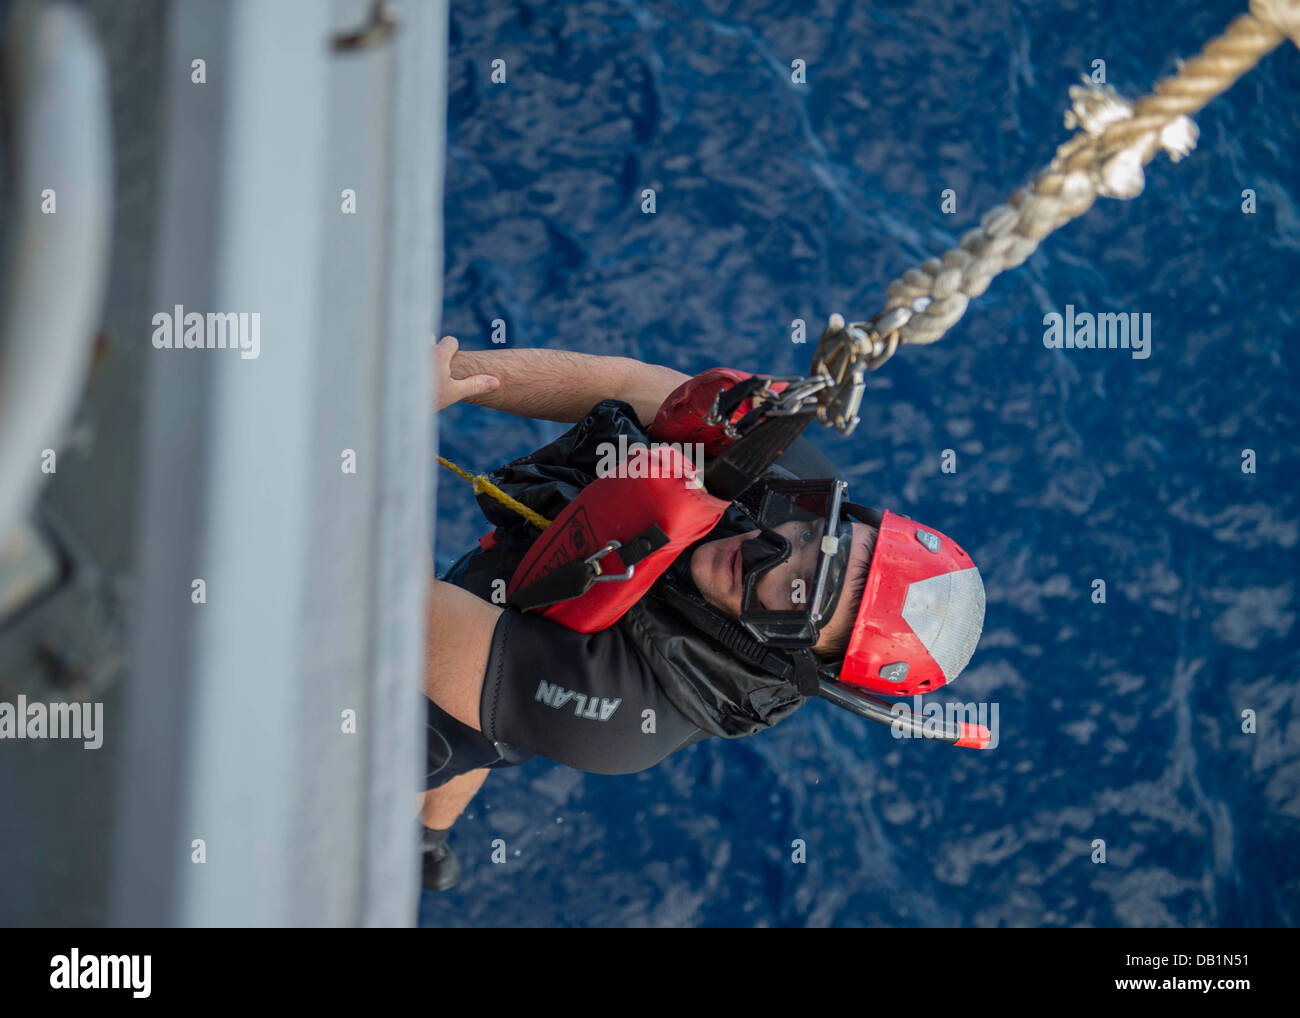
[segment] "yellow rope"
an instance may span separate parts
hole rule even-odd
[[[463,478],[471,484],[476,494],[484,493],[508,508],[514,511],[542,530],[550,526],[551,521],[542,516],[507,494],[491,482],[483,475],[473,475],[439,454],[438,460],[441,465]]]

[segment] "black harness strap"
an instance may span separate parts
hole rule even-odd
[[[724,421],[730,421],[733,414],[742,403],[767,384],[768,379],[758,376],[755,376],[735,384],[724,390],[717,396],[715,410],[717,417]],[[746,414],[738,424],[737,428],[749,421],[750,415]]]
[[[578,597],[590,590],[601,576],[599,562],[593,558],[574,559],[554,569],[516,592],[508,603],[522,611],[532,611]],[[653,525],[639,536],[617,548],[617,553],[625,568],[630,569],[649,555],[669,543],[669,536],[657,525]]]
[[[708,492],[718,498],[734,501],[739,494],[764,475],[776,461],[815,419],[815,410],[809,410],[801,413],[767,418],[733,445],[721,456],[712,461],[706,469],[704,486]]]
[[[796,675],[796,683],[802,696],[809,698],[819,696],[820,690],[819,667],[815,655],[806,648],[800,648],[792,653]]]

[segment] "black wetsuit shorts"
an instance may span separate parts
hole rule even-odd
[[[429,701],[427,788],[433,788],[472,769],[520,764],[536,754],[592,774],[627,774],[647,769],[677,750],[709,736],[682,715],[662,693],[647,663],[618,625],[593,634],[578,633],[540,617],[509,608],[502,612],[494,629],[480,704],[482,732],[475,732]]]

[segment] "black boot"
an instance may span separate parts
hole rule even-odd
[[[422,884],[425,889],[437,892],[448,890],[457,884],[461,875],[461,865],[457,856],[447,843],[448,830],[438,830],[422,827],[422,851],[423,871]]]

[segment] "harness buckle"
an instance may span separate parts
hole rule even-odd
[[[635,564],[628,565],[623,573],[619,574],[607,573],[601,573],[598,562],[612,551],[622,546],[618,540],[610,540],[600,549],[585,560],[585,564],[592,567],[594,574],[591,578],[593,582],[623,581],[631,579],[634,575]]]

